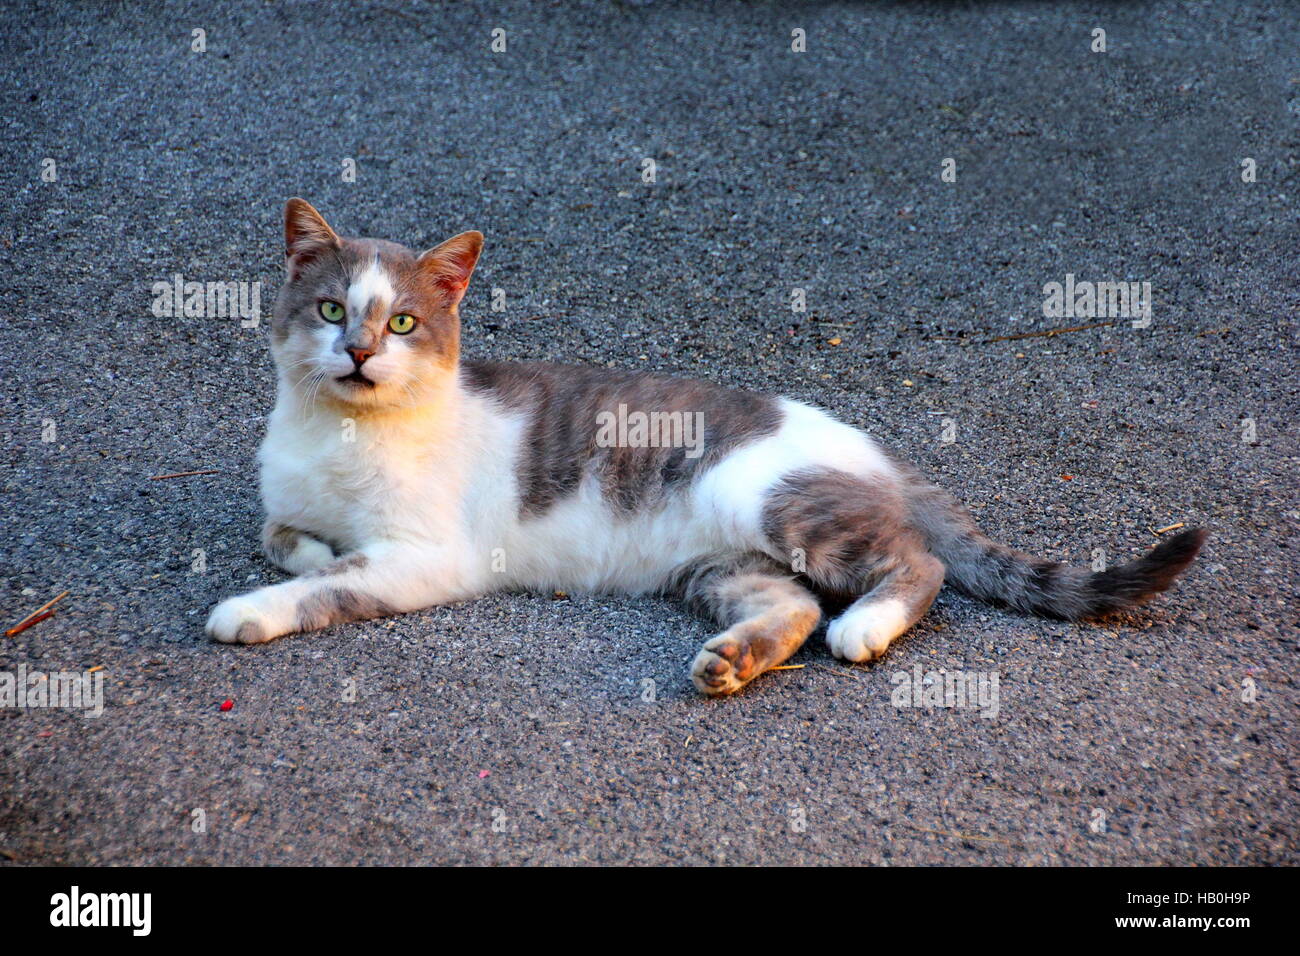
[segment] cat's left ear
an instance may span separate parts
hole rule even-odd
[[[484,237],[479,231],[468,231],[453,237],[419,255],[417,264],[422,274],[440,290],[450,307],[454,307],[461,301],[482,249]]]

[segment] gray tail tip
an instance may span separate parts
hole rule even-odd
[[[1094,613],[1100,613],[1143,602],[1167,589],[1178,575],[1187,568],[1196,557],[1208,535],[1205,528],[1190,528],[1169,539],[1162,542],[1136,561],[1092,575],[1088,585],[1096,598]]]

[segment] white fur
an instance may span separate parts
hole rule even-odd
[[[663,509],[623,517],[612,512],[595,477],[584,479],[576,494],[557,503],[538,518],[520,518],[514,473],[528,421],[520,414],[485,408],[489,458],[470,467],[473,483],[467,487],[472,521],[466,530],[479,567],[487,569],[487,587],[642,593],[657,589],[674,569],[712,554],[768,548],[761,530],[762,507],[767,493],[784,475],[811,466],[826,466],[861,475],[889,473],[889,463],[865,435],[809,406],[782,400],[783,423],[775,434],[739,448],[708,471],[687,494],[673,497]],[[790,555],[773,555],[786,563]]]
[[[262,492],[269,519],[314,534],[337,545],[344,552],[388,542],[463,546],[466,457],[481,457],[482,449],[460,439],[481,426],[458,392],[450,390],[443,400],[420,409],[408,409],[389,415],[343,415],[332,405],[303,410],[292,396],[281,396],[269,419],[267,437],[260,450]]]
[[[376,257],[366,271],[350,284],[347,294],[347,310],[350,316],[365,316],[371,303],[377,300],[386,307],[391,306],[396,296],[392,281]]]
[[[301,575],[317,570],[334,560],[335,556],[331,548],[317,539],[300,535],[293,549],[282,561],[283,568],[293,574]]]
[[[883,655],[892,641],[909,627],[907,606],[896,598],[872,602],[859,602],[830,624],[826,636],[827,643],[834,656],[856,662],[868,660]]]
[[[263,495],[270,520],[314,533],[348,551],[390,539],[455,549],[455,577],[473,592],[515,588],[642,592],[655,589],[679,565],[719,552],[766,547],[760,525],[764,497],[783,476],[815,464],[865,475],[889,470],[888,463],[866,436],[815,409],[793,402],[782,402],[784,422],[775,434],[739,448],[703,475],[689,493],[671,499],[665,509],[626,517],[613,514],[595,477],[584,479],[576,494],[557,503],[539,517],[520,517],[516,470],[528,419],[473,394],[457,390],[437,410],[408,411],[390,418],[357,417],[354,442],[344,441],[338,411],[309,410],[304,417],[290,400],[276,404],[261,453]]]
[[[696,506],[701,518],[713,522],[728,539],[754,550],[768,547],[761,533],[761,514],[769,492],[785,475],[814,466],[836,469],[863,477],[892,475],[893,470],[877,446],[863,433],[838,421],[819,409],[787,399],[780,399],[783,421],[775,434],[743,446],[731,453],[700,479],[695,490]],[[772,555],[786,563],[790,555]]]
[[[251,597],[238,596],[224,600],[213,610],[206,624],[206,630],[216,640],[223,643],[233,643],[239,640],[239,632],[245,623],[259,624],[258,634],[269,634],[271,629],[260,626],[265,620],[260,604]]]

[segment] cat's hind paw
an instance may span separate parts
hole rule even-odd
[[[885,600],[853,606],[828,626],[826,641],[834,656],[856,662],[870,661],[883,656],[893,640],[904,632],[909,624],[906,608],[898,600]]]
[[[205,627],[206,632],[217,642],[251,644],[265,642],[275,636],[270,626],[270,622],[254,602],[245,597],[232,597],[221,602],[212,610]]]
[[[709,695],[726,695],[736,692],[756,676],[759,671],[752,649],[748,643],[724,633],[706,642],[695,658],[691,670],[692,679],[698,690]]]

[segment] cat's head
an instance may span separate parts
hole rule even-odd
[[[277,301],[272,326],[272,350],[284,382],[308,401],[334,401],[366,409],[423,404],[455,374],[459,351],[459,305],[479,256],[484,238],[479,232],[464,232],[419,255],[394,242],[340,237],[308,202],[294,197],[285,207],[286,279]]]

